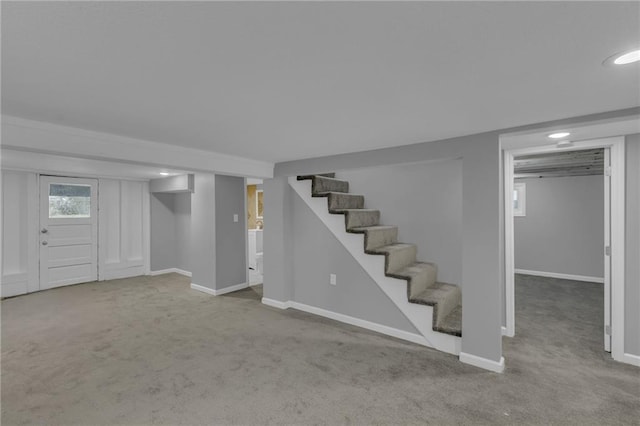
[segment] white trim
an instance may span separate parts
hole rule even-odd
[[[36,152],[69,156],[69,157],[116,161],[134,164],[146,164],[173,169],[180,169],[240,176],[253,176],[263,178],[273,178],[274,164],[267,162],[192,148],[92,131],[6,115],[2,115],[2,125],[3,147]]]
[[[262,304],[272,307],[280,309],[287,309],[291,307],[291,302],[289,301],[284,302],[271,299],[263,297],[261,300]]]
[[[170,268],[166,269],[153,271],[149,271],[147,275],[154,276],[171,273],[177,273],[184,276],[191,277],[193,273],[177,268]]]
[[[369,330],[400,339],[412,342],[423,346],[432,347],[430,343],[424,336],[406,331],[393,328],[376,323],[342,314],[316,307],[293,301],[287,302],[291,308],[334,320],[340,322],[363,328]]]
[[[510,337],[514,337],[514,335],[513,334],[509,334],[507,327],[503,326],[501,328],[501,332],[503,336]]]
[[[480,357],[467,353],[461,352],[459,356],[460,362],[471,365],[488,370],[493,372],[500,373],[504,372],[505,366],[505,361],[504,357],[501,357],[499,362]]]
[[[520,269],[515,269],[515,274],[520,274],[536,276],[554,278],[571,280],[589,282],[600,283],[604,283],[604,277],[598,277],[586,276],[570,274],[547,272],[541,271],[536,271]]]
[[[211,289],[207,287],[202,286],[192,283],[191,282],[190,287],[191,289],[199,291],[205,293],[215,296],[216,296],[215,290]]]
[[[618,361],[632,365],[639,367],[640,367],[640,356],[627,353],[624,353],[622,358]]]
[[[514,218],[513,220],[514,212],[512,199],[514,188],[514,181],[513,177],[514,171],[514,155],[506,150],[503,155],[504,169],[504,174],[503,178],[504,186],[504,234],[505,238],[504,243],[505,256],[504,260],[505,270],[505,287],[506,321],[504,334],[510,337],[515,337],[515,292],[508,290],[514,288],[515,284],[514,277],[514,273],[510,273],[515,270],[515,257]]]
[[[384,294],[397,306],[400,311],[426,339],[427,345],[441,351],[457,355],[460,351],[461,343],[460,337],[434,331],[432,327],[432,306],[410,303],[407,298],[406,281],[386,276],[385,271],[385,261],[384,256],[373,256],[365,253],[363,247],[364,234],[354,234],[345,232],[343,216],[330,214],[327,208],[327,199],[323,197],[311,197],[311,180],[304,180],[298,181],[295,176],[288,178],[289,184],[303,201],[307,204],[312,211],[345,248],[362,268],[373,280]]]
[[[250,286],[246,283],[242,283],[217,290],[191,283],[190,287],[192,289],[216,296],[218,296],[233,292],[244,289]]]
[[[614,360],[624,362],[624,342],[625,330],[624,326],[625,246],[625,136],[615,136],[608,138],[574,141],[574,145],[569,149],[573,151],[596,148],[609,148],[611,164],[611,213],[610,217],[611,235],[611,304],[612,308],[611,315],[611,352]],[[513,248],[514,236],[513,224],[511,219],[512,207],[511,202],[504,202],[505,224],[504,235],[505,257],[505,279],[506,327],[509,332],[515,332],[514,274],[516,269],[513,260],[514,252]],[[501,135],[499,140],[504,150],[504,185],[505,191],[512,185],[514,174],[512,158],[516,155],[535,154],[551,152],[558,152],[558,147],[542,139],[538,145],[520,149],[507,149],[504,140],[505,136]]]

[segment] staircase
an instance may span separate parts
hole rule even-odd
[[[398,242],[398,226],[380,224],[380,210],[366,209],[364,195],[349,194],[349,182],[335,178],[334,172],[314,175],[298,176],[297,181],[311,180],[311,197],[326,197],[328,201],[328,213],[335,215],[344,215],[345,228],[347,233],[364,235],[364,253],[371,255],[381,255],[385,257],[384,276],[407,281],[406,296],[409,303],[432,307],[432,320],[431,327],[433,331],[454,336],[461,336],[461,319],[462,313],[461,292],[458,286],[437,281],[437,266],[432,263],[417,261],[417,248],[415,244]]]

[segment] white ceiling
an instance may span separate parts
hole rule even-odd
[[[640,66],[604,67],[600,63],[612,54],[640,45],[640,2],[410,2],[404,3],[268,2],[2,2],[2,112],[10,115],[274,162],[408,144],[580,115],[640,106]]]

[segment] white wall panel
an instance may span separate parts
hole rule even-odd
[[[147,259],[148,222],[149,218],[148,207],[149,201],[148,182],[105,179],[100,179],[99,184],[100,209],[99,216],[99,280],[103,280],[142,275],[148,270]]]
[[[37,243],[38,221],[38,192],[37,175],[32,173],[4,170],[2,174],[2,281],[0,291],[1,297],[7,297],[39,290],[38,273],[38,247]]]

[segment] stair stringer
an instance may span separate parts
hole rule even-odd
[[[344,216],[340,214],[332,214],[328,212],[327,197],[312,197],[311,186],[311,180],[297,180],[295,176],[288,178],[289,184],[300,197],[347,250],[356,261],[403,314],[414,326],[424,338],[424,342],[415,342],[450,354],[459,355],[461,348],[461,337],[437,332],[432,329],[433,308],[431,306],[409,303],[407,295],[407,281],[403,279],[392,278],[385,275],[385,256],[369,255],[364,252],[364,234],[346,233]]]

